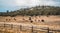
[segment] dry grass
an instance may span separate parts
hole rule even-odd
[[[32,24],[34,24],[34,25],[42,26],[42,27],[49,27],[50,29],[60,29],[60,16],[49,16],[48,18],[47,16],[33,16],[33,17],[31,17],[33,22]],[[10,16],[5,17],[4,16],[2,17],[2,16],[0,16],[0,22],[17,22],[17,23],[25,23],[25,24],[31,24],[29,18],[30,16],[16,16],[16,17],[10,17]],[[28,31],[26,32],[26,31],[20,31],[20,33],[22,32],[22,33],[28,33],[28,32],[31,33],[31,32]],[[16,33],[16,32],[14,32],[14,30],[9,30],[10,31],[12,32],[13,31],[13,32]],[[43,18],[44,22],[41,21]],[[40,33],[44,33],[44,32],[40,32]],[[6,29],[7,32],[8,30]],[[16,30],[15,30],[16,31]],[[39,33],[39,32],[38,33]],[[60,32],[59,33],[60,33]]]
[[[21,22],[19,21],[24,22],[22,21],[26,22],[29,22],[29,16],[20,16],[12,17],[8,16],[6,17],[2,16],[4,17],[0,16],[0,22],[5,22],[3,21],[8,22]],[[50,17],[44,16],[35,16],[31,17],[34,22],[42,22],[41,21],[43,18],[45,21],[46,22],[51,22],[60,21],[60,17],[58,16],[48,16]],[[38,20],[39,20],[40,21],[38,21]]]

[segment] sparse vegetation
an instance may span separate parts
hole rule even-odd
[[[34,16],[41,15],[60,15],[60,7],[48,6],[37,6],[35,7],[27,8],[14,11],[10,12],[9,13],[7,9],[7,12],[4,13],[0,13],[0,16],[12,16],[13,17],[17,15],[24,15],[22,16],[27,15],[31,16],[36,15]]]

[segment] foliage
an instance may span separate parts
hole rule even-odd
[[[0,16],[12,16],[21,15],[25,16],[24,15],[34,16],[32,15],[60,15],[60,7],[48,6],[37,6],[35,7],[27,8],[14,11],[10,12],[7,11],[6,13],[0,13]],[[8,13],[7,14],[7,12],[8,12]]]

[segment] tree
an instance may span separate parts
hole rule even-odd
[[[9,13],[9,10],[7,10],[7,13]]]

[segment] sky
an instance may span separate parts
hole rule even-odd
[[[60,6],[60,0],[0,0],[0,12],[6,12],[6,10],[12,11],[17,10],[21,8],[32,7],[40,5],[40,6],[44,5],[47,6],[45,5],[54,6]]]

